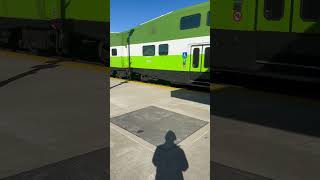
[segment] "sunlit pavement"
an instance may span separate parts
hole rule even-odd
[[[156,147],[161,141],[164,142],[164,137],[167,131],[172,130],[180,141],[179,145],[184,152],[189,166],[187,170],[183,173],[185,180],[192,180],[196,179],[203,180],[210,180],[210,97],[209,92],[203,92],[193,91],[158,85],[149,84],[138,82],[134,82],[112,78],[110,83],[111,91],[110,97],[111,119],[111,139],[110,143],[111,149],[111,163],[110,172],[112,180],[121,180],[125,179],[140,180],[151,180],[155,179],[156,173],[156,168],[152,161]]]

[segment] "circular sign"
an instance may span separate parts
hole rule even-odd
[[[239,22],[241,21],[242,17],[242,13],[238,11],[235,11],[233,15],[234,19],[234,21]]]

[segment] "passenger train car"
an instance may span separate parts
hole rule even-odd
[[[204,3],[171,12],[142,24],[126,32],[116,33],[111,33],[111,44],[110,51],[111,60],[110,64],[111,70],[111,75],[125,77],[136,77],[143,80],[148,79],[157,79],[167,81],[174,83],[179,83],[205,86],[209,85],[210,77],[210,7],[209,2]]]
[[[320,0],[241,0],[211,0],[212,17],[211,19],[213,43],[212,68],[214,72],[233,72],[280,78],[300,80],[319,80],[320,60],[320,52],[319,48],[320,38],[320,13],[319,9],[320,5]]]
[[[0,0],[0,43],[11,48],[16,49],[20,48],[24,49],[28,49],[35,52],[41,50],[49,51],[53,50],[58,54],[67,54],[82,43],[95,43],[98,54],[102,61],[106,62],[107,60],[109,48],[109,0],[92,0],[88,1],[72,0]]]

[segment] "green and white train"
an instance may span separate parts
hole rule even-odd
[[[263,76],[286,79],[290,79],[306,81],[320,81],[320,53],[319,49],[320,35],[320,19],[319,0],[238,0],[211,0],[211,9],[213,13],[211,34],[214,38],[213,57],[213,61],[212,66],[213,72],[225,73],[246,74],[260,77]],[[218,76],[212,75],[212,79]]]
[[[209,2],[200,4],[172,12],[166,14],[142,24],[134,28],[127,32],[115,33],[111,33],[110,44],[110,59],[111,75],[121,77],[137,77],[141,80],[150,79],[156,79],[176,83],[188,84],[205,86],[209,85],[210,77],[210,9]]]

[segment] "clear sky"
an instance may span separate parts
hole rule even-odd
[[[110,24],[111,32],[119,32],[126,31],[142,23],[172,11],[193,5],[205,2],[208,2],[208,0],[110,0],[110,9],[111,7],[110,16]]]

